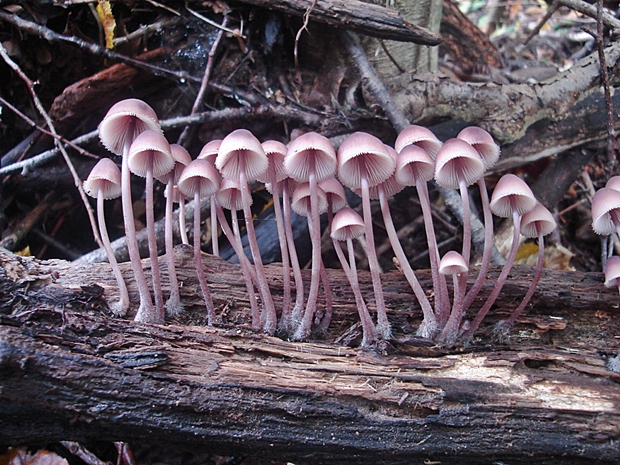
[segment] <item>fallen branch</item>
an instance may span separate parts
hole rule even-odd
[[[0,444],[92,439],[159,444],[160,451],[185,449],[238,456],[251,455],[298,462],[345,463],[401,463],[458,458],[459,463],[481,463],[491,458],[512,463],[616,463],[620,458],[620,375],[606,369],[602,355],[614,355],[618,349],[620,295],[603,286],[601,273],[544,272],[534,306],[518,322],[509,344],[491,341],[485,330],[469,349],[439,347],[411,335],[422,316],[403,277],[396,273],[384,274],[386,298],[396,340],[369,353],[330,342],[358,332],[352,295],[340,270],[329,270],[334,296],[334,320],[324,342],[293,343],[247,331],[250,311],[238,267],[205,254],[204,261],[222,327],[199,326],[205,317],[188,247],[178,246],[176,252],[182,298],[188,311],[183,318],[165,326],[137,324],[104,316],[105,302],[116,299],[113,280],[107,264],[74,264],[62,261],[43,262],[0,252]],[[520,266],[514,273],[491,320],[505,317],[525,292],[533,269]],[[281,287],[279,267],[266,267],[277,304]],[[369,275],[360,273],[364,294],[372,295]],[[499,270],[494,268],[480,298],[485,299]],[[136,296],[127,264],[122,267],[132,295]],[[420,282],[429,289],[430,274],[421,272]]]

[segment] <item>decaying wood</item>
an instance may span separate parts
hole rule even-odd
[[[493,460],[514,463],[617,463],[620,458],[620,375],[605,369],[604,356],[615,354],[620,346],[620,295],[603,286],[601,273],[545,272],[532,308],[520,319],[509,341],[494,341],[488,337],[489,325],[510,313],[523,295],[533,272],[528,266],[516,268],[488,324],[471,347],[443,348],[413,336],[421,315],[402,276],[394,272],[383,276],[390,319],[394,326],[395,340],[370,352],[333,343],[338,337],[355,333],[356,312],[348,285],[340,271],[328,271],[335,296],[334,319],[325,340],[292,342],[251,332],[248,328],[247,298],[237,266],[206,255],[204,259],[222,326],[213,328],[198,325],[205,320],[188,247],[178,246],[175,252],[187,313],[168,325],[141,325],[105,316],[105,300],[117,298],[108,264],[74,264],[62,261],[41,262],[0,251],[0,444],[13,444],[62,440],[105,440],[146,441],[171,449],[207,449],[214,453],[239,456],[250,454],[303,463],[413,463],[458,458],[459,463],[488,463]],[[276,264],[266,267],[277,304],[282,286]],[[367,273],[359,273],[365,296],[370,299],[371,285]],[[136,296],[128,265],[122,266],[132,295]],[[487,295],[498,272],[495,268],[480,297]],[[429,274],[418,273],[423,287],[429,289]]]

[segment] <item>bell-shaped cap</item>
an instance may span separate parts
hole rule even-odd
[[[96,198],[100,195],[106,200],[117,198],[121,195],[121,172],[117,165],[111,160],[107,158],[102,158],[92,169],[87,179],[83,184],[84,191],[90,196]]]
[[[478,152],[469,144],[459,139],[454,138],[447,140],[437,154],[435,161],[435,180],[441,186],[447,188],[458,189],[461,177],[467,186],[471,185],[484,176],[484,164]]]
[[[365,171],[369,187],[375,186],[386,180],[394,173],[396,164],[389,152],[386,145],[380,140],[374,136],[363,132],[357,132],[347,137],[340,146],[338,150],[338,174],[339,178],[344,185],[352,189],[356,189],[361,188],[362,171]]]
[[[438,151],[442,146],[442,142],[427,128],[417,125],[410,125],[403,130],[398,136],[394,145],[395,150],[399,153],[406,147],[410,145],[414,145],[419,147],[426,151],[430,157],[434,160]]]
[[[335,213],[344,207],[348,204],[345,191],[341,183],[335,178],[331,178],[324,180],[317,184],[325,193],[327,197],[328,202],[331,206],[332,212]]]
[[[365,234],[365,226],[363,220],[359,214],[349,207],[343,207],[333,218],[331,226],[331,237],[336,240],[341,241],[345,241],[349,239],[353,239],[361,236]]]
[[[170,146],[167,140],[163,134],[159,132],[150,130],[146,130],[139,135],[130,146],[128,157],[128,166],[130,171],[134,174],[141,177],[146,177],[149,158],[152,158],[153,177],[158,178],[164,176],[174,168],[175,162],[171,154]]]
[[[384,190],[386,198],[391,197],[403,190],[406,186],[398,181],[395,176],[395,171],[386,179],[380,183],[369,187],[369,199],[380,199],[379,193],[380,187]],[[394,149],[386,145],[385,147],[396,165],[398,155]],[[361,197],[361,189],[354,188],[356,189],[352,189],[355,194]]]
[[[291,209],[300,216],[308,216],[309,214],[311,203],[311,195],[309,183],[305,182],[306,183],[300,183],[294,190],[291,201]],[[325,193],[321,188],[317,188],[318,205],[319,215],[327,211],[328,204],[327,201],[327,197]]]
[[[605,277],[605,281],[604,285],[607,287],[614,287],[619,285],[620,275],[620,256],[615,256],[615,255],[608,258],[604,271]]]
[[[177,183],[183,170],[192,160],[191,156],[187,150],[182,146],[178,144],[170,144],[171,155],[175,163],[174,168],[169,172],[160,177],[156,177],[158,181],[164,184],[167,184],[171,176],[173,179],[173,184]]]
[[[607,182],[605,186],[605,187],[620,191],[620,175],[615,175],[617,176],[612,176]]]
[[[287,152],[287,147],[282,142],[274,140],[269,140],[262,143],[263,149],[269,161],[269,167],[262,175],[257,178],[258,182],[266,183],[271,182],[271,178],[270,171],[274,170],[276,181],[279,182],[288,176],[284,167],[284,162]]]
[[[314,132],[310,132],[301,135],[290,142],[287,149],[287,154],[284,161],[284,165],[286,173],[297,182],[309,182],[310,169],[313,162],[316,181],[319,182],[334,176],[337,167],[336,152],[331,142],[326,137]]]
[[[445,275],[456,275],[468,272],[468,268],[466,263],[462,255],[458,252],[452,250],[449,251],[441,258],[439,266],[439,273]]]
[[[506,174],[500,178],[493,192],[490,202],[490,210],[497,216],[505,218],[511,218],[514,210],[520,215],[523,215],[534,208],[537,202],[529,186],[520,178],[513,174]]]
[[[479,154],[483,161],[486,170],[490,169],[498,161],[500,154],[500,148],[491,135],[485,130],[476,126],[471,126],[463,129],[457,136],[457,138],[469,143]]]
[[[551,233],[556,227],[556,222],[549,210],[544,205],[537,203],[535,207],[530,211],[524,214],[521,218],[521,234],[526,237],[531,238],[537,238],[541,234],[545,236]]]
[[[186,166],[182,173],[177,185],[180,191],[187,197],[193,197],[197,190],[201,198],[208,197],[216,193],[220,185],[220,175],[216,169],[207,161],[203,159],[196,159]]]
[[[620,192],[610,188],[606,187],[597,191],[594,196],[591,203],[592,225],[593,229],[597,234],[604,235],[612,234],[616,231],[616,227],[620,222]]]
[[[430,156],[427,151],[416,145],[409,145],[404,147],[398,154],[395,173],[396,180],[400,183],[406,186],[413,186],[418,182],[428,182],[433,178],[435,169],[434,161]]]
[[[237,129],[226,136],[221,142],[215,164],[215,166],[225,178],[239,180],[241,170],[241,166],[244,166],[246,178],[248,182],[254,181],[266,171],[268,167],[268,160],[260,142],[251,132],[245,129]]]
[[[156,113],[149,105],[138,99],[127,99],[116,103],[110,109],[99,125],[99,136],[102,143],[108,150],[117,155],[123,155],[124,145],[130,145],[138,135],[146,130],[151,130],[162,132]]]
[[[200,159],[204,159],[208,161],[214,166],[217,157],[222,140],[220,139],[215,139],[206,143],[202,148],[197,158]]]
[[[235,180],[224,178],[216,194],[216,198],[222,207],[228,210],[235,211],[242,210],[244,206],[239,182]],[[253,200],[250,195],[250,207],[252,204]]]

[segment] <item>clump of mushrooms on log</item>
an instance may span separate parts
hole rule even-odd
[[[540,253],[531,287],[511,316],[498,324],[496,331],[508,332],[533,295],[543,269],[543,237],[556,229],[552,214],[536,200],[526,183],[515,174],[506,174],[498,181],[489,201],[483,173],[499,158],[500,149],[489,133],[478,127],[469,127],[443,144],[429,129],[413,125],[400,132],[393,149],[374,136],[360,132],[349,135],[336,150],[328,138],[316,133],[306,133],[288,143],[258,140],[248,129],[235,130],[221,141],[209,142],[209,157],[197,154],[193,162],[186,156],[175,163],[153,110],[146,103],[132,98],[115,104],[100,125],[101,143],[113,153],[122,156],[122,175],[116,172],[114,188],[108,187],[96,167],[87,183],[88,191],[100,201],[121,193],[130,256],[141,302],[127,302],[126,293],[112,311],[121,317],[130,305],[140,305],[134,320],[141,322],[164,323],[161,277],[168,279],[172,287],[178,286],[174,272],[174,261],[160,271],[155,248],[150,247],[153,285],[149,290],[135,244],[135,227],[131,215],[130,172],[147,178],[147,205],[153,205],[153,179],[166,183],[166,195],[172,200],[173,191],[193,200],[196,212],[200,211],[200,200],[210,196],[214,226],[218,223],[238,255],[251,303],[252,328],[302,342],[324,331],[330,317],[317,317],[320,286],[325,296],[330,293],[328,275],[322,262],[320,216],[328,212],[333,245],[354,293],[363,331],[362,348],[391,337],[389,316],[385,305],[372,228],[371,200],[378,199],[390,244],[423,315],[417,335],[447,345],[470,340],[495,301],[508,277],[522,236],[538,239]],[[421,204],[431,267],[432,289],[423,290],[401,246],[391,218],[388,199],[407,186],[415,186]],[[282,258],[286,295],[274,300],[267,281],[252,223],[250,181],[263,181],[274,198]],[[436,242],[427,185],[433,178],[439,186],[460,190],[464,213],[462,249],[440,255]],[[490,296],[479,310],[471,306],[487,277],[493,240],[493,215],[512,219],[514,229],[510,253]],[[294,209],[307,217],[312,247],[312,269],[309,295],[304,298],[295,247],[287,236],[290,229],[289,195]],[[592,204],[594,230],[600,234],[620,234],[620,194],[612,178],[610,185],[597,193]],[[468,188],[477,183],[486,232],[483,260],[473,285],[467,290],[471,249],[470,212],[479,210],[472,204]],[[219,321],[209,291],[209,277],[200,263],[200,214],[195,214],[193,236],[196,265],[209,326]],[[361,295],[352,241],[362,237],[372,278],[373,295]],[[251,260],[243,253],[236,214],[231,215],[232,229],[221,208],[243,211],[251,253]],[[606,265],[607,285],[620,286],[620,262],[613,256]],[[170,293],[166,314],[175,315],[185,308],[177,293]],[[358,213],[348,205],[343,185],[361,197],[362,207]],[[290,285],[290,264],[293,264],[295,286]],[[346,242],[348,260],[342,251],[339,241]],[[276,308],[275,301],[284,302],[284,308]],[[124,287],[117,271],[119,287]]]

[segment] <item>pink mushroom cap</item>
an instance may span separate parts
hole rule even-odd
[[[127,99],[118,102],[111,107],[99,125],[99,136],[102,143],[108,150],[117,155],[122,155],[125,146],[127,142],[132,143],[138,135],[146,130],[151,130],[162,132],[156,113],[149,105],[138,99]]]
[[[309,182],[311,160],[314,159],[314,169],[317,182],[330,178],[335,174],[337,165],[336,152],[331,142],[326,137],[314,132],[310,132],[301,135],[293,140],[289,143],[284,163],[285,170],[291,178],[299,182]]]
[[[410,125],[400,132],[395,142],[394,147],[399,154],[406,146],[414,145],[426,151],[430,157],[434,160],[438,151],[442,146],[442,142],[427,128],[417,125]]]
[[[151,130],[146,130],[136,137],[129,150],[128,159],[128,166],[131,172],[136,175],[142,177],[146,177],[147,173],[147,162],[149,157],[153,158],[152,166],[153,170],[153,177],[158,178],[167,174],[174,168],[175,162],[171,154],[170,146],[167,140],[163,134],[159,132]]]
[[[620,221],[620,192],[610,188],[606,187],[597,191],[594,196],[591,203],[592,223],[593,230],[598,234],[603,235],[613,234],[616,230],[616,226]]]
[[[484,175],[484,164],[478,152],[469,144],[459,139],[454,138],[447,140],[437,154],[435,161],[435,180],[441,187],[459,189],[459,178],[461,175],[468,186],[474,183]]]
[[[536,199],[529,186],[520,178],[513,174],[506,174],[500,178],[493,192],[490,202],[490,210],[497,216],[505,218],[511,218],[514,209],[520,216],[533,209],[537,203]]]
[[[254,181],[266,171],[268,167],[268,159],[259,140],[249,131],[245,129],[237,129],[229,134],[222,140],[215,163],[215,167],[220,171],[223,177],[233,179],[239,179],[241,168],[241,160],[243,159],[245,167],[245,175],[248,182]]]
[[[90,196],[96,198],[101,194],[105,200],[118,198],[121,194],[121,172],[117,165],[111,160],[107,158],[102,158],[92,169],[87,179],[83,184],[84,191]]]
[[[365,226],[363,220],[359,214],[349,207],[344,207],[337,212],[332,221],[331,230],[331,237],[336,240],[343,241],[359,237],[365,234]]]
[[[370,134],[362,132],[357,132],[347,137],[338,149],[338,175],[341,182],[346,186],[352,189],[361,188],[361,177],[362,169],[365,169],[369,187],[375,186],[385,181],[394,173],[396,164],[389,152],[387,146],[378,138]]]

